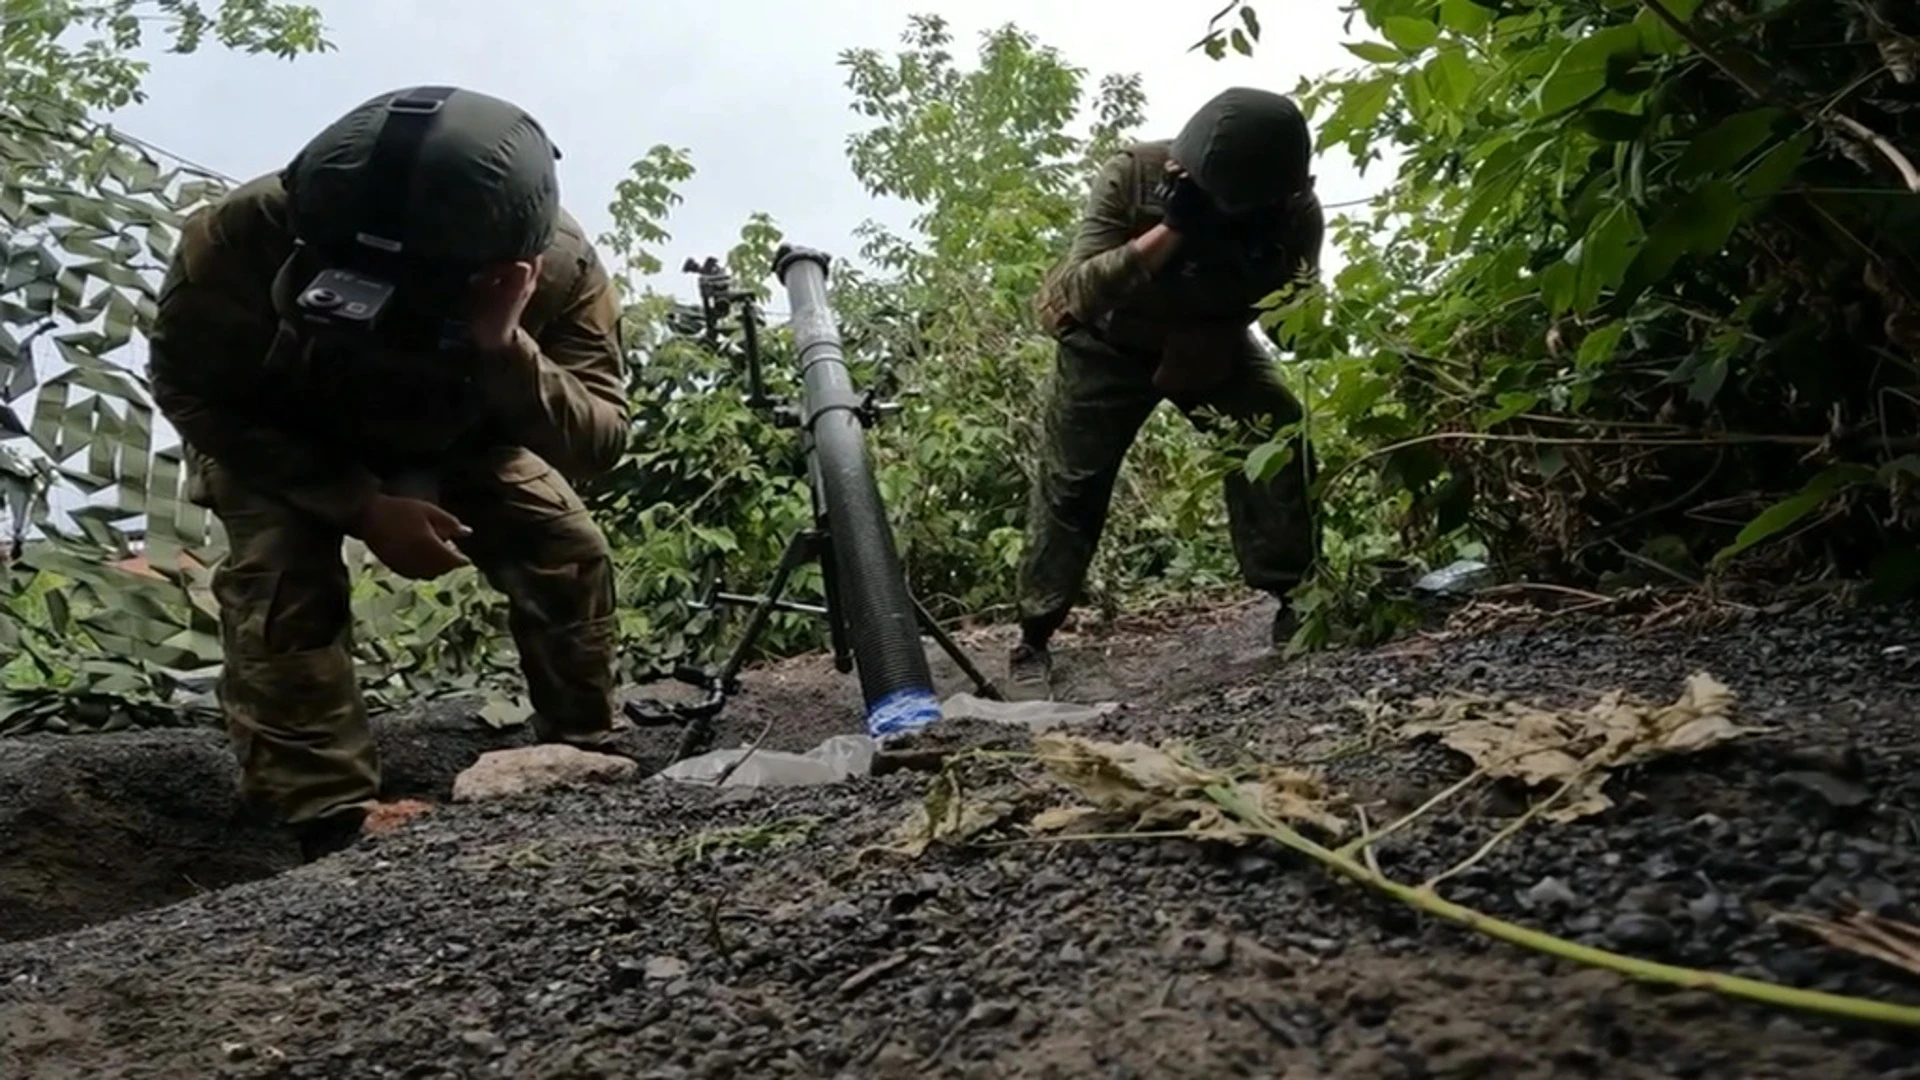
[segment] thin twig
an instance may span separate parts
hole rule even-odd
[[[1485,767],[1477,767],[1465,777],[1432,796],[1417,808],[1384,826],[1376,832],[1368,832],[1363,822],[1363,833],[1336,850],[1338,854],[1349,857],[1368,848],[1398,831],[1487,775]]]
[[[1475,591],[1481,595],[1523,594],[1533,592],[1551,592],[1575,597],[1602,605],[1614,603],[1616,598],[1574,587],[1542,582],[1516,582],[1483,587]]]
[[[770,714],[756,737],[748,746],[742,756],[724,768],[711,785],[716,788],[723,787],[727,780],[750,758],[759,750],[769,736],[774,724],[775,716]]]
[[[1504,442],[1543,446],[1663,446],[1668,447],[1750,445],[1820,446],[1828,440],[1826,436],[1798,435],[1730,434],[1684,438],[1599,438],[1550,437],[1471,431],[1445,431],[1425,434],[1379,447],[1345,462],[1327,475],[1322,491],[1330,491],[1339,478],[1368,461],[1414,446],[1445,441]],[[1920,447],[1920,439],[1902,438],[1884,444],[1889,449]]]
[[[1644,960],[1585,945],[1490,916],[1442,898],[1428,890],[1410,886],[1372,871],[1360,862],[1329,849],[1266,814],[1259,804],[1231,786],[1213,785],[1207,788],[1208,797],[1240,822],[1343,875],[1373,887],[1414,908],[1506,942],[1547,955],[1611,971],[1642,981],[1709,991],[1783,1007],[1920,1028],[1920,1008],[1777,985],[1753,979]]]
[[[1553,794],[1531,805],[1526,811],[1509,822],[1470,856],[1427,880],[1420,888],[1430,891],[1440,883],[1469,869],[1485,859],[1494,850],[1571,791],[1575,783],[1588,775],[1587,770],[1581,770],[1563,782]]]

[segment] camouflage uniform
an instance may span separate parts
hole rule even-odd
[[[287,277],[278,273],[295,249],[286,191],[277,175],[254,180],[189,218],[160,293],[149,368],[157,404],[189,447],[190,498],[222,520],[230,546],[214,577],[226,661],[218,690],[239,764],[242,795],[294,827],[363,814],[379,793],[379,769],[349,651],[350,589],[340,547],[372,495],[423,475],[438,489],[436,501],[474,530],[460,545],[485,578],[509,599],[511,627],[542,738],[590,743],[609,732],[613,716],[614,591],[607,542],[569,483],[612,468],[624,450],[628,427],[616,292],[578,223],[562,212],[535,291],[508,351],[485,357],[465,342],[424,350],[316,345],[284,329],[276,308]]]
[[[1072,249],[1044,283],[1036,304],[1044,325],[1058,338],[1056,369],[1045,408],[1039,474],[1031,493],[1024,553],[1019,572],[1019,607],[1026,645],[1041,648],[1077,600],[1102,531],[1119,468],[1140,427],[1162,400],[1170,400],[1203,430],[1232,435],[1240,448],[1301,417],[1300,405],[1284,386],[1252,329],[1259,300],[1314,269],[1325,225],[1319,204],[1308,192],[1270,226],[1220,238],[1186,237],[1159,272],[1150,271],[1130,242],[1162,222],[1166,198],[1162,186],[1175,141],[1161,140],[1132,145],[1109,159],[1096,178]],[[1228,474],[1224,488],[1234,551],[1247,585],[1281,596],[1298,583],[1317,555],[1318,536],[1307,494],[1313,461],[1303,440],[1294,442],[1292,463],[1263,485],[1253,485],[1238,469]],[[1195,339],[1215,356],[1184,359],[1212,366],[1182,387],[1163,390],[1178,347],[1193,353]]]

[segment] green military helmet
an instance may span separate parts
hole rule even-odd
[[[1226,215],[1239,215],[1277,202],[1304,189],[1308,184],[1312,146],[1306,120],[1294,102],[1283,95],[1253,88],[1232,87],[1210,99],[1190,118],[1170,147],[1170,155]]]
[[[555,162],[560,155],[538,123],[520,107],[481,92],[446,86],[421,86],[382,94],[360,104],[316,135],[281,173],[295,233],[307,246],[334,259],[464,268],[533,257],[550,245],[560,212]]]

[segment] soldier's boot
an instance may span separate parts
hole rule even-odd
[[[604,617],[571,626],[545,627],[529,619],[510,618],[533,713],[530,723],[537,743],[560,743],[595,752],[621,753],[622,738],[634,728],[614,707],[613,681],[616,628],[612,617]]]
[[[1280,596],[1270,627],[1270,645],[1277,651],[1284,652],[1289,646],[1300,625],[1297,612],[1286,597]]]
[[[363,810],[353,809],[295,826],[293,830],[299,845],[301,862],[310,863],[348,849],[360,838],[366,815]]]
[[[349,849],[363,837],[389,833],[431,809],[432,804],[419,800],[404,799],[378,802],[368,807],[352,807],[294,827],[303,863],[309,863]]]
[[[1053,666],[1049,643],[1052,633],[1063,620],[1058,615],[1024,618],[1021,623],[1021,640],[1010,650],[1008,662],[1008,686],[1005,691],[1010,700],[1050,700],[1053,692],[1052,682]]]
[[[1052,660],[1047,644],[1022,641],[1010,650],[1008,665],[1009,700],[1045,700],[1051,697]]]

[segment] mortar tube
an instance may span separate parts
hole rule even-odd
[[[920,728],[942,717],[894,537],[874,479],[859,410],[862,401],[853,388],[827,293],[828,256],[814,250],[782,245],[773,270],[788,292],[792,334],[802,380],[801,424],[807,440],[808,461],[828,535],[845,625],[863,695],[868,733],[876,739]]]

